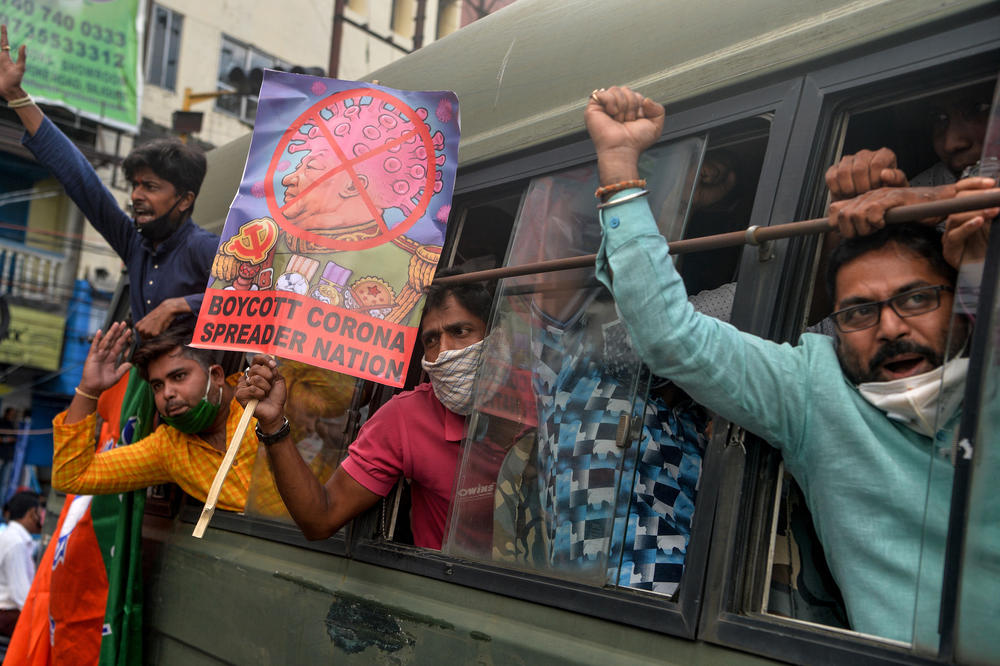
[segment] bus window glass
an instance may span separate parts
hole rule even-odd
[[[883,441],[884,450],[870,450],[872,470],[891,451],[893,464],[885,469],[880,488],[845,486],[838,491],[861,497],[874,493],[866,520],[886,528],[878,543],[853,543],[855,554],[845,558],[842,545],[822,544],[805,503],[806,496],[793,478],[785,478],[772,544],[766,606],[768,612],[832,626],[865,631],[914,645],[915,650],[937,654],[940,638],[938,630],[943,566],[954,469],[951,458],[964,387],[968,336],[977,295],[967,289],[977,270],[971,257],[928,258],[935,253],[916,243],[894,241],[900,252],[883,252],[880,267],[888,276],[913,272],[916,291],[870,308],[874,324],[859,320],[851,332],[838,331],[831,317],[832,296],[823,285],[814,293],[810,332],[834,336],[841,351],[849,338],[856,350],[867,329],[878,346],[870,366],[854,368],[860,397],[884,413],[899,431]],[[939,185],[953,182],[980,158],[994,81],[989,79],[899,98],[850,113],[845,127],[842,156],[856,156],[886,148],[893,161],[885,165],[913,185]],[[853,195],[867,190],[858,176],[834,179],[830,195]],[[829,234],[820,256],[818,284],[825,285],[828,256],[839,239]],[[900,609],[892,622],[879,621],[869,610],[878,606]],[[885,340],[884,320],[899,322],[909,331]],[[826,559],[831,549],[840,552],[840,577],[835,581]],[[878,576],[881,585],[861,592],[856,581]],[[843,608],[840,592],[849,576],[854,595]],[[859,557],[865,568],[844,568],[850,557]],[[851,366],[851,356],[838,350],[843,368]],[[842,266],[869,260],[862,254]],[[963,264],[957,285],[953,270]],[[922,385],[927,395],[914,397]],[[828,502],[826,495],[810,502]],[[840,324],[855,324],[839,318]]]
[[[581,269],[504,281],[477,383],[477,406],[471,419],[447,533],[446,552],[464,557],[499,562],[518,568],[540,571],[601,585],[607,569],[619,477],[630,440],[627,425],[639,367],[635,359],[626,359],[618,380],[613,382],[587,414],[570,414],[565,423],[548,423],[547,416],[558,419],[554,384],[577,368],[565,358],[575,353],[578,367],[592,370],[599,385],[603,351],[591,342],[613,318],[613,304],[593,278],[593,270]],[[599,241],[591,193],[597,186],[595,168],[587,166],[532,180],[521,207],[508,263],[513,265],[594,252]],[[574,449],[559,451],[559,438],[548,434],[553,429],[569,433]],[[699,155],[689,150],[685,156],[695,169]],[[619,432],[618,424],[623,417],[627,426]]]
[[[765,115],[744,120],[712,131],[706,153],[699,171],[697,186],[684,229],[683,238],[689,239],[742,230],[748,226],[767,142],[770,118]],[[693,295],[708,290],[713,290],[735,282],[743,247],[737,246],[677,256],[677,265],[689,294]]]
[[[524,185],[520,183],[456,197],[448,221],[448,239],[445,244],[446,252],[439,267],[447,266],[465,272],[493,269],[503,264],[518,209],[523,196]],[[382,537],[408,545],[413,543],[410,521],[412,498],[408,482],[404,482],[387,498],[382,525]],[[427,379],[419,361],[424,352],[418,336],[410,372],[407,379],[408,386]]]
[[[344,456],[355,426],[357,406],[363,399],[366,384],[353,377],[293,361],[279,359],[279,370],[286,380],[285,412],[291,429],[291,436],[301,456],[321,484],[327,481]],[[292,521],[277,491],[271,471],[268,457],[261,446],[256,459],[245,511],[248,516],[288,522]]]
[[[933,498],[937,492],[951,496],[954,457],[962,454],[953,439],[961,412],[960,405],[965,392],[965,380],[969,365],[969,344],[978,306],[988,242],[988,227],[982,227],[963,242],[955,241],[965,226],[987,221],[978,210],[952,215],[946,219],[943,246],[946,260],[957,267],[958,273],[951,299],[953,304],[947,353],[938,384],[937,407],[933,416],[938,434],[947,433],[947,438],[936,441],[947,464],[932,464],[928,479],[928,497]],[[935,653],[940,640],[938,624],[946,533],[940,534],[933,532],[935,525],[933,502],[928,500],[917,602],[915,640],[918,648],[930,653]],[[999,91],[993,93],[993,112],[981,113],[978,105],[975,114],[976,130],[993,137],[1000,135],[997,100],[1000,95]],[[979,141],[984,146],[979,161],[969,172],[993,172],[1000,153],[1000,141]],[[994,563],[1000,556],[1000,540],[981,540],[973,549],[985,555],[992,546]],[[998,578],[982,579],[982,588],[998,593],[997,585],[988,584]],[[985,527],[985,534],[997,535],[996,526]],[[981,439],[985,447],[990,447],[989,436]],[[988,319],[980,325],[990,326],[992,322]],[[945,500],[940,508],[951,506]],[[983,452],[988,459],[990,453],[988,449]]]
[[[444,548],[451,554],[598,585],[622,585],[669,594],[677,590],[693,511],[707,419],[700,409],[662,400],[662,389],[638,361],[609,293],[595,279],[592,267],[505,280],[501,288],[477,388],[477,407],[471,419]],[[510,265],[594,253],[601,242],[592,193],[598,184],[595,167],[589,165],[532,180],[520,210],[509,259]],[[651,203],[663,232],[673,239],[682,235],[707,137],[695,137],[650,150],[640,169],[656,197]],[[658,397],[645,399],[651,381]]]
[[[956,654],[959,663],[981,664],[996,663],[1000,658],[1000,648],[996,639],[996,618],[1000,616],[1000,592],[997,588],[1000,580],[1000,498],[996,490],[996,480],[1000,475],[1000,444],[996,435],[1000,430],[1000,301],[995,295],[1000,292],[1000,284],[994,289],[994,302],[987,321],[977,321],[976,326],[986,326],[990,330],[985,357],[980,361],[984,371],[979,399],[976,439],[969,493],[968,513],[964,533],[964,543],[958,599],[956,639]],[[959,445],[957,455],[965,454],[965,449]]]
[[[933,437],[933,445],[928,454],[926,478],[926,507],[924,511],[914,620],[913,641],[915,649],[930,654],[937,654],[940,642],[939,625],[942,585],[954,472],[953,455],[954,440],[961,413],[961,405],[969,362],[968,345],[977,302],[983,255],[972,257],[967,253],[952,293],[941,289],[937,294],[916,294],[909,298],[915,304],[924,298],[952,311],[945,350],[940,367],[921,376],[926,380],[925,389],[934,396],[928,400],[920,395],[921,383],[917,378],[910,380],[910,403],[916,408],[900,415],[907,425]],[[921,421],[928,424],[926,428],[921,428]]]
[[[449,231],[454,227],[457,240],[447,264],[465,272],[492,269],[503,265],[516,215],[523,193],[520,187],[511,191],[497,192],[485,198],[478,197],[473,201],[457,202],[449,223]]]
[[[989,77],[978,81],[961,83],[929,93],[925,89],[901,99],[899,94],[889,101],[878,104],[868,104],[868,108],[851,113],[844,134],[841,157],[858,156],[864,151],[882,151],[884,156],[893,161],[888,165],[896,169],[896,178],[903,178],[911,186],[933,186],[954,183],[966,169],[974,166],[981,157],[985,128],[996,78]],[[823,326],[823,332],[832,334],[832,327],[820,322],[832,309],[825,289],[819,288],[814,294],[809,324]],[[835,187],[833,198],[853,196],[856,187],[866,181],[840,172],[842,184]],[[820,263],[818,283],[822,283],[826,258],[837,239],[829,234]],[[881,185],[883,181],[879,180],[872,185]]]

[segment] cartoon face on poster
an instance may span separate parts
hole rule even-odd
[[[401,387],[419,325],[423,288],[432,280],[441,251],[454,183],[459,137],[458,103],[454,93],[400,91],[369,84],[267,71],[261,88],[255,128],[241,185],[227,218],[193,342],[194,346],[262,352]]]

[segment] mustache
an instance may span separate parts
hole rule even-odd
[[[164,412],[168,413],[175,408],[182,407],[190,408],[190,405],[186,402],[182,400],[171,400],[173,401],[168,401],[164,407]]]
[[[872,358],[869,364],[869,372],[872,373],[887,360],[897,355],[915,353],[923,356],[934,366],[940,365],[942,361],[939,354],[930,348],[916,343],[909,340],[893,340],[882,345]]]

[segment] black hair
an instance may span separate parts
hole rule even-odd
[[[24,517],[29,510],[40,505],[40,495],[33,491],[26,490],[17,492],[4,506],[3,510],[10,521],[19,520]]]
[[[176,139],[156,139],[134,148],[124,160],[122,166],[126,178],[131,181],[136,171],[144,167],[149,168],[156,176],[165,180],[172,184],[180,197],[189,192],[198,195],[207,170],[207,163],[203,152],[196,147],[183,143]],[[191,207],[185,212],[189,215],[193,212],[194,206],[192,202]]]
[[[424,293],[426,297],[424,312],[443,306],[449,295],[454,296],[460,305],[486,323],[488,322],[492,304],[492,294],[481,282],[475,282],[451,285],[440,285],[433,282],[424,288]],[[460,270],[453,268],[436,271],[435,278],[454,276],[464,274]]]
[[[891,243],[909,250],[927,260],[932,269],[944,276],[952,287],[956,282],[957,272],[944,258],[942,247],[942,233],[935,227],[917,223],[889,224],[876,233],[842,240],[830,254],[826,278],[826,285],[830,299],[836,303],[836,280],[838,272],[847,263],[869,252],[877,250]]]
[[[182,356],[196,361],[207,372],[212,365],[220,364],[220,353],[214,350],[194,348],[189,346],[193,336],[194,328],[193,322],[189,319],[180,323],[176,323],[172,325],[159,335],[143,340],[133,354],[132,361],[143,379],[148,381],[148,366],[156,359],[180,347]]]

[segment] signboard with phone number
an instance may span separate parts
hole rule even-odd
[[[0,22],[6,24],[14,58],[21,43],[27,46],[27,67],[23,86],[37,101],[60,105],[91,119],[129,131],[137,131],[141,82],[138,67],[138,56],[141,33],[138,0],[80,0],[73,2],[58,0],[0,0]]]

